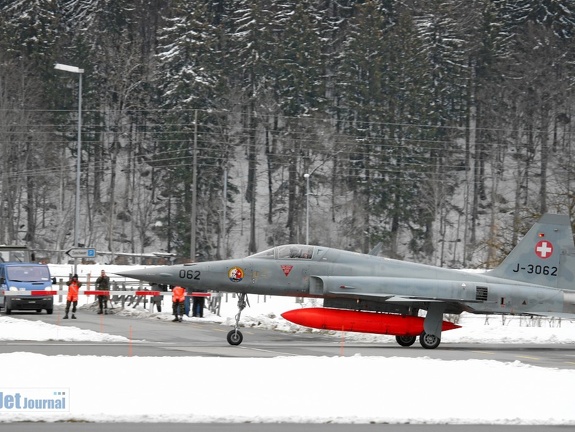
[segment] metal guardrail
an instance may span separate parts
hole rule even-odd
[[[78,295],[88,297],[102,295],[107,295],[111,304],[120,304],[122,308],[131,306],[135,308],[142,303],[145,309],[149,301],[150,313],[155,305],[161,304],[163,297],[172,296],[172,291],[159,291],[149,286],[145,287],[142,281],[132,283],[125,281],[119,283],[116,281],[111,281],[111,290],[98,290],[90,289],[90,283],[88,279],[85,289],[80,289]],[[64,280],[60,279],[56,284],[59,288],[56,290],[42,290],[16,291],[0,290],[0,297],[5,296],[59,296],[58,302],[62,303],[68,292]],[[208,300],[205,306],[209,311],[219,316],[221,309],[221,293],[213,292],[187,292],[186,297],[200,297]]]

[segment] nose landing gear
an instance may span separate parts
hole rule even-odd
[[[235,346],[240,345],[243,340],[243,336],[239,329],[239,321],[243,310],[249,303],[247,299],[247,293],[240,293],[238,300],[238,312],[235,317],[235,322],[234,329],[230,331],[227,335],[227,340],[230,345]]]

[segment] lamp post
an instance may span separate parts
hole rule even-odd
[[[310,244],[309,243],[309,198],[310,178],[310,174],[305,172],[304,177],[306,180],[306,245]]]
[[[79,231],[80,209],[80,187],[81,165],[81,128],[82,124],[81,120],[82,102],[82,74],[84,73],[84,69],[72,66],[56,63],[54,67],[55,69],[78,74],[79,80],[78,103],[78,119],[77,142],[77,154],[76,177],[75,217],[74,238],[74,246],[79,247]],[[76,258],[74,260],[74,273],[77,274],[77,269]]]
[[[315,168],[309,173],[304,173],[304,177],[306,180],[306,245],[309,245],[309,225],[310,215],[309,206],[310,184],[310,179],[311,175],[322,165],[320,165]]]

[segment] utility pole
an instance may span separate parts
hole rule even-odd
[[[195,263],[196,257],[196,235],[197,213],[197,122],[198,124],[197,115],[197,109],[195,110],[194,127],[193,152],[193,167],[192,180],[193,184],[192,189],[191,228],[190,251],[190,257]]]

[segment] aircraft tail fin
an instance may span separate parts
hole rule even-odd
[[[575,288],[575,251],[570,217],[566,215],[545,214],[532,227],[524,237],[498,267],[488,272],[487,275],[546,286],[561,288]]]

